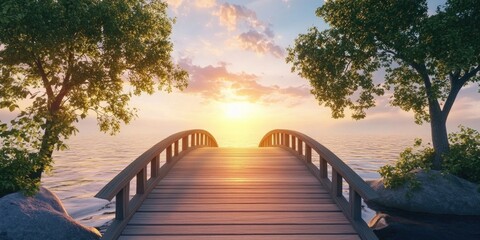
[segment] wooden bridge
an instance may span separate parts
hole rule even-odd
[[[177,133],[161,141],[141,155],[121,172],[101,190],[97,193],[96,197],[109,200],[115,199],[116,212],[114,220],[102,239],[145,240],[161,239],[176,240],[196,239],[201,240],[244,240],[248,239],[269,240],[297,239],[301,240],[320,239],[345,240],[362,239],[378,239],[361,218],[362,198],[366,201],[376,198],[376,193],[350,168],[333,153],[313,139],[301,133],[288,130],[274,130],[267,133],[260,142],[259,148],[219,148],[213,136],[205,130],[191,130]],[[348,198],[344,197],[343,183],[348,185]]]

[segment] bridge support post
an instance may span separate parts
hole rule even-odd
[[[305,148],[305,161],[308,163],[312,163],[312,150],[311,146],[307,145],[309,144],[304,144],[306,145]]]
[[[349,187],[349,198],[350,208],[351,215],[354,220],[358,220],[362,219],[361,214],[361,196],[351,187]]]
[[[172,145],[171,145],[167,147],[166,150],[166,162],[169,163],[171,162],[172,158]]]
[[[321,179],[325,179],[328,178],[328,168],[327,170],[328,166],[327,162],[321,155],[320,157],[320,169],[319,167],[320,177]]]
[[[151,162],[151,178],[154,178],[158,176],[159,167],[160,161],[159,162],[160,158],[161,157],[157,156],[153,158]]]
[[[146,183],[147,179],[146,168],[144,168],[137,173],[136,178],[136,194],[144,194],[146,189]]]
[[[342,183],[343,185],[342,176],[334,169],[332,169],[332,187],[333,195],[337,197],[341,197],[342,195]]]
[[[116,206],[115,219],[119,221],[122,221],[128,215],[129,191],[129,185],[128,183],[125,187],[116,194]]]
[[[182,152],[188,149],[188,136],[184,137],[182,139]]]
[[[174,156],[177,156],[179,153],[179,140],[177,140],[175,141],[174,152]]]
[[[300,156],[304,155],[303,154],[303,141],[299,138],[297,138],[297,147],[298,147],[297,151]]]

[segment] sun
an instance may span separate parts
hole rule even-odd
[[[246,102],[230,102],[228,103],[224,103],[222,107],[226,118],[233,119],[244,119],[248,118],[253,114],[255,109],[254,104]]]

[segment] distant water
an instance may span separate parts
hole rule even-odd
[[[114,218],[115,205],[107,201],[95,198],[94,195],[109,181],[133,160],[153,145],[169,135],[147,134],[122,134],[114,137],[100,134],[82,134],[68,141],[70,150],[54,153],[54,168],[51,174],[43,178],[43,185],[57,194],[64,204],[69,214],[78,221],[85,225],[99,228]],[[400,151],[413,143],[414,136],[401,136],[397,135],[387,136],[372,135],[354,136],[349,135],[327,136],[311,136],[328,148],[343,160],[365,180],[375,179],[379,177],[377,171],[379,167],[392,162],[397,158]],[[368,221],[374,214],[368,210],[362,214]],[[243,144],[251,146],[257,145],[259,140],[254,139],[251,143]]]

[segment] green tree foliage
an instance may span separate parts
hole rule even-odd
[[[375,105],[375,97],[384,94],[386,90],[392,90],[391,104],[407,111],[413,111],[417,123],[430,122],[435,159],[432,166],[436,169],[442,169],[442,155],[450,150],[446,126],[448,115],[458,94],[462,87],[479,81],[480,61],[480,6],[476,0],[447,0],[445,5],[438,8],[435,14],[429,14],[426,0],[407,0],[403,1],[391,0],[336,0],[327,2],[316,11],[317,16],[322,17],[331,28],[321,31],[315,27],[311,28],[308,33],[299,35],[294,46],[288,49],[287,61],[293,64],[292,71],[297,71],[301,77],[308,79],[313,88],[312,92],[320,104],[330,107],[334,118],[344,117],[346,109],[351,109],[353,118],[360,119],[366,116],[365,110]],[[384,82],[373,82],[373,74],[380,70],[386,70]]]
[[[171,55],[173,48],[170,38],[173,21],[166,14],[167,4],[157,0],[5,0],[0,3],[0,108],[20,111],[19,115],[9,123],[1,124],[1,144],[0,187],[9,191],[24,189],[24,185],[37,186],[42,172],[51,165],[53,149],[65,149],[64,140],[76,132],[75,123],[90,113],[95,113],[101,131],[114,133],[118,131],[121,123],[128,123],[135,115],[135,110],[127,106],[131,97],[145,92],[151,94],[156,89],[170,91],[174,88],[182,89],[186,87],[188,74],[172,62]],[[9,179],[12,174],[16,176],[15,187]],[[125,84],[130,84],[130,92],[125,91]]]

